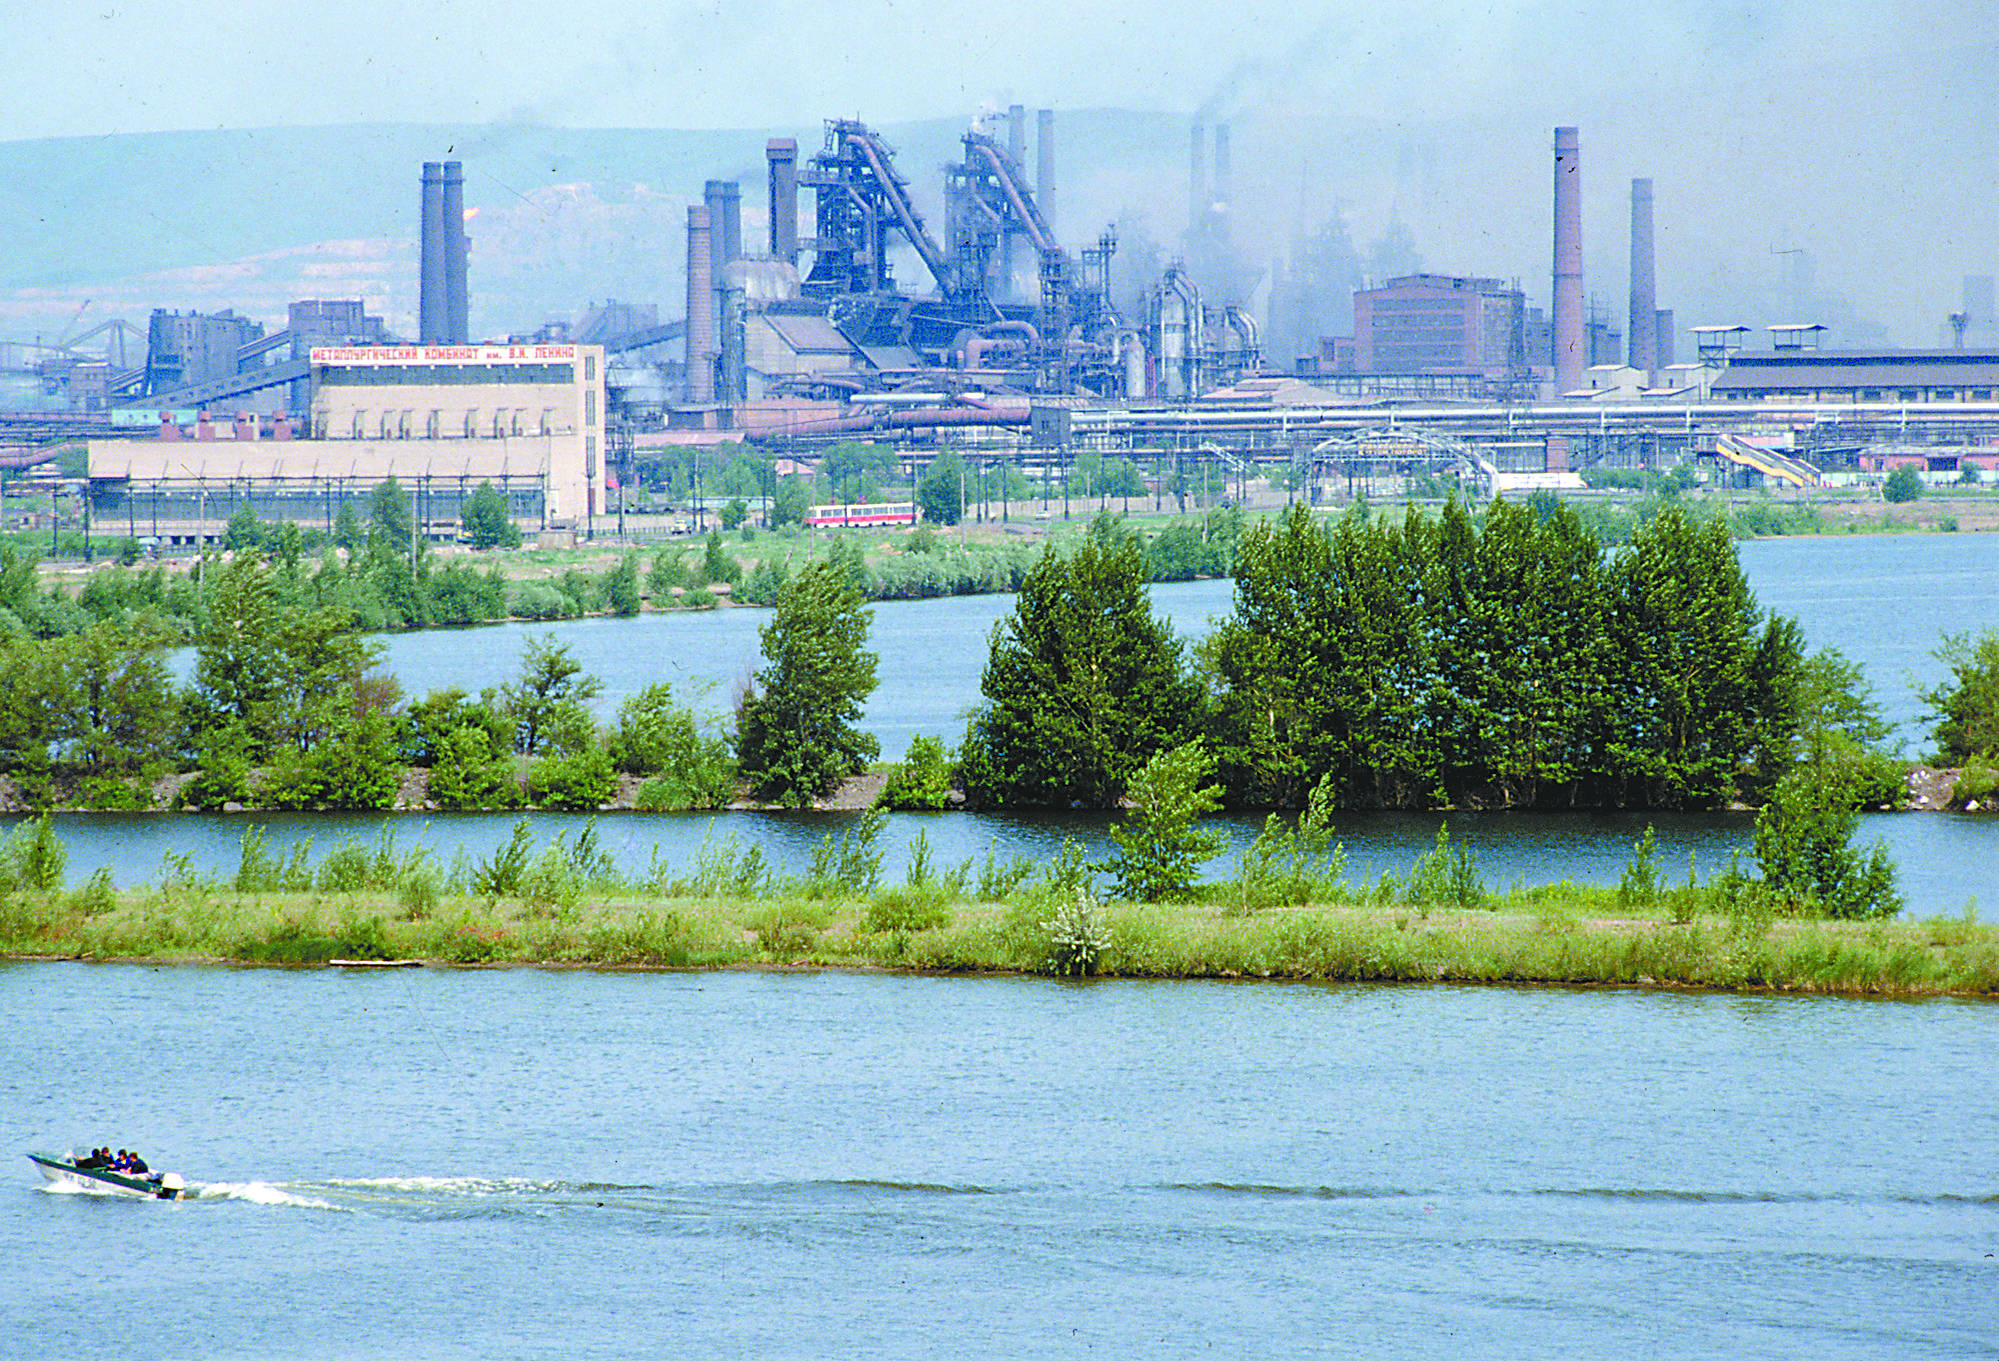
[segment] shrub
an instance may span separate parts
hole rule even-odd
[[[16,826],[5,842],[0,844],[0,892],[23,890],[44,894],[58,893],[62,888],[67,866],[67,848],[54,831],[50,815],[44,813]]]
[[[1194,820],[1221,807],[1219,790],[1201,782],[1213,773],[1214,761],[1198,741],[1156,753],[1132,781],[1128,790],[1129,812],[1109,830],[1119,853],[1101,866],[1115,878],[1118,897],[1149,902],[1187,894],[1202,864],[1226,845],[1226,835],[1217,829],[1195,830]]]
[[[1974,757],[1961,769],[1952,789],[1951,799],[1954,804],[1968,808],[1974,803],[1989,811],[1999,811],[1999,763]]]
[[[990,842],[979,870],[975,892],[980,901],[995,902],[1006,898],[1035,874],[1036,862],[1027,855],[1017,854],[1004,862],[999,859],[993,846]]]
[[[453,811],[518,807],[522,797],[511,756],[495,754],[492,738],[485,729],[465,725],[452,731],[445,739],[429,777],[428,798],[441,809]]]
[[[1240,854],[1237,901],[1226,910],[1248,912],[1276,906],[1299,906],[1341,895],[1345,860],[1344,848],[1331,842],[1330,812],[1333,781],[1326,777],[1315,787],[1295,828],[1287,824],[1280,814],[1270,814],[1256,840]]]
[[[657,776],[646,784],[654,808],[675,810],[694,807],[720,807],[733,799],[736,791],[736,764],[725,739],[718,734],[703,734],[690,708],[674,703],[670,685],[662,682],[649,685],[620,704],[616,729],[609,742],[616,768],[637,775]]]
[[[472,873],[472,886],[475,893],[490,898],[508,897],[517,893],[529,864],[532,845],[532,834],[527,821],[524,817],[514,824],[509,842],[491,855],[479,861]]]
[[[1478,907],[1484,902],[1485,890],[1476,867],[1476,854],[1463,845],[1452,846],[1446,824],[1440,824],[1435,846],[1416,861],[1406,888],[1408,902],[1425,906]]]
[[[1058,901],[1054,915],[1042,923],[1046,947],[1046,966],[1049,971],[1064,976],[1087,976],[1097,972],[1102,954],[1110,939],[1110,924],[1100,901],[1085,890]]]
[[[594,748],[573,754],[549,756],[538,759],[528,769],[527,784],[530,801],[538,806],[575,810],[594,810],[609,802],[617,788],[616,772],[607,751]]]
[[[919,736],[913,739],[905,759],[894,766],[876,801],[879,806],[895,810],[937,811],[945,807],[952,791],[953,765],[941,740],[927,736]]]
[[[1920,498],[1925,493],[1922,477],[1912,465],[1905,464],[1892,469],[1883,485],[1883,498],[1890,503],[1907,503]]]
[[[884,854],[878,843],[880,834],[886,824],[886,814],[879,809],[868,809],[836,837],[829,833],[813,851],[807,875],[807,890],[810,897],[861,896],[872,894],[878,886]]]
[[[1658,904],[1661,886],[1661,868],[1656,835],[1653,826],[1648,824],[1642,837],[1633,847],[1633,858],[1627,865],[1619,884],[1618,895],[1620,906],[1626,909],[1650,909]]]
[[[1838,918],[1874,918],[1894,916],[1903,905],[1894,887],[1894,868],[1878,842],[1865,857],[1850,845],[1858,817],[1813,783],[1788,777],[1757,816],[1753,851],[1761,873],[1760,895],[1796,915]]]

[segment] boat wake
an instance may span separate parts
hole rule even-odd
[[[238,1201],[267,1206],[280,1206],[333,1211],[343,1211],[347,1208],[316,1196],[302,1193],[284,1184],[258,1181],[232,1183],[212,1183],[190,1182],[182,1199],[205,1201]]]

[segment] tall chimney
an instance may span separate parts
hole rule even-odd
[[[767,141],[767,156],[769,175],[769,245],[772,258],[796,266],[798,254],[798,194],[797,145],[795,139],[775,138]]]
[[[1213,133],[1213,188],[1208,210],[1212,213],[1217,205],[1227,205],[1231,199],[1232,158],[1231,154],[1230,125],[1225,121],[1217,121]]]
[[[1192,123],[1190,133],[1189,172],[1188,231],[1190,236],[1200,236],[1212,201],[1206,180],[1205,150],[1203,126],[1198,119]]]
[[[741,202],[740,183],[736,181],[723,181],[722,186],[721,208],[722,215],[719,221],[711,219],[711,229],[716,235],[716,243],[724,266],[743,257],[741,219]]]
[[[443,342],[445,307],[445,237],[442,229],[443,195],[442,165],[427,161],[422,168],[420,232],[420,290],[418,339],[421,344],[437,344]]]
[[[1655,280],[1653,182],[1648,178],[1635,178],[1631,187],[1630,266],[1629,314],[1627,327],[1629,363],[1632,368],[1651,374],[1661,367],[1657,350],[1657,304]]]
[[[442,216],[439,224],[444,244],[444,344],[465,345],[469,339],[468,247],[464,223],[462,162],[448,161],[442,164]]]
[[[705,405],[714,400],[714,358],[716,303],[713,287],[711,230],[708,207],[701,205],[689,205],[687,225],[687,301],[685,339],[687,399],[691,405]]]
[[[1579,154],[1578,130],[1574,127],[1557,127],[1554,134],[1553,361],[1557,395],[1580,389],[1587,360],[1583,316]]]
[[[1008,228],[1002,231],[999,247],[999,280],[1002,293],[1009,298],[1017,296],[1018,269],[1016,252],[1017,232]],[[1008,151],[1016,171],[1024,173],[1026,148],[1025,109],[1021,104],[1011,104],[1007,114]]]
[[[1043,108],[1037,112],[1037,168],[1035,190],[1039,210],[1051,233],[1056,231],[1054,204],[1054,115],[1052,109]]]

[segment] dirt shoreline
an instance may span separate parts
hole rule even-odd
[[[107,813],[227,813],[281,811],[229,802],[220,808],[176,807],[181,790],[196,777],[189,771],[161,778],[152,788],[152,805],[142,809],[95,809],[67,803],[44,807],[29,801],[13,778],[0,775],[0,816],[49,812],[69,814]],[[1906,776],[1907,797],[1902,805],[1868,810],[1883,812],[1999,812],[1999,802],[1964,809],[1952,803],[1951,794],[1961,772],[1958,768],[1915,766]],[[886,771],[874,771],[843,779],[830,795],[812,801],[806,809],[817,812],[856,812],[872,807],[889,777]],[[440,811],[427,797],[428,770],[412,767],[403,774],[393,806],[374,810],[302,810],[316,811],[404,813]],[[637,812],[636,799],[645,779],[621,774],[614,797],[594,810],[600,812]],[[743,798],[711,811],[769,811],[786,807]],[[477,810],[494,812],[567,811],[541,808]],[[942,811],[964,811],[963,800],[955,800]]]

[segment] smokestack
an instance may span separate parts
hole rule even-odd
[[[1056,231],[1054,207],[1054,160],[1053,155],[1054,119],[1053,110],[1044,108],[1037,112],[1037,169],[1035,190],[1040,212],[1051,233]]]
[[[722,184],[721,208],[722,215],[719,221],[711,219],[711,229],[716,235],[716,243],[724,266],[743,257],[741,221],[741,198],[739,182],[725,180]],[[722,277],[718,270],[717,278]]]
[[[469,341],[468,246],[464,222],[462,162],[448,161],[442,164],[442,198],[440,228],[443,239],[444,263],[444,344],[464,345]]]
[[[1649,374],[1661,368],[1657,351],[1657,318],[1654,247],[1654,204],[1652,179],[1636,178],[1631,186],[1630,271],[1629,316],[1627,330],[1630,366]]]
[[[1205,149],[1203,125],[1196,119],[1190,129],[1188,226],[1189,236],[1199,236],[1212,200],[1206,181]]]
[[[1217,121],[1213,133],[1213,188],[1210,202],[1207,206],[1209,213],[1215,211],[1216,205],[1228,205],[1231,195],[1232,162],[1230,139],[1230,125],[1224,121]]]
[[[1554,134],[1553,355],[1555,389],[1558,395],[1579,389],[1587,362],[1583,314],[1579,155],[1578,130],[1574,127],[1557,127]]]
[[[687,238],[686,382],[688,403],[695,405],[709,404],[714,398],[714,348],[716,305],[713,286],[711,230],[708,207],[691,204],[688,209]]]
[[[1017,295],[1016,231],[1004,230],[1001,235],[1000,248],[999,281],[1002,293],[1009,298]],[[1007,115],[1008,151],[1017,172],[1024,172],[1026,143],[1024,105],[1014,104],[1009,106]]]
[[[721,336],[722,312],[721,293],[726,267],[733,257],[730,253],[732,216],[735,222],[733,232],[736,248],[740,248],[740,208],[738,187],[732,182],[711,179],[705,183],[704,199],[708,215],[710,255],[709,277],[712,294],[709,304],[711,336]]]
[[[443,185],[441,164],[427,161],[423,164],[420,212],[420,293],[418,339],[421,344],[441,344],[443,337],[445,306],[445,241],[441,225],[443,214]]]
[[[796,266],[798,253],[798,182],[796,141],[788,138],[770,139],[766,145],[769,175],[770,235],[770,253],[772,258]]]
[[[1654,312],[1655,362],[1661,371],[1671,366],[1675,361],[1675,328],[1674,313],[1672,309],[1659,309]]]

